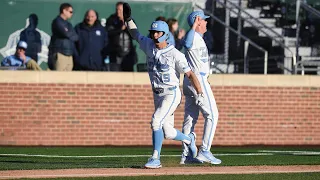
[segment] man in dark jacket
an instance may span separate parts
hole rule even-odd
[[[72,56],[74,52],[75,46],[74,48],[74,43],[78,40],[78,36],[72,26],[67,20],[71,18],[73,13],[73,7],[68,3],[63,3],[60,7],[60,15],[55,18],[52,23],[52,34],[50,43],[49,48],[49,55],[48,62],[49,68],[53,70],[64,71],[71,71],[73,67],[73,60]]]
[[[108,32],[109,42],[108,46],[110,61],[110,70],[113,71],[133,71],[133,67],[134,65],[137,61],[137,56],[135,48],[133,45],[132,39],[124,23],[123,14],[123,2],[118,2],[116,5],[116,13],[112,14],[107,20],[106,27],[106,31]]]
[[[103,70],[104,64],[104,60],[106,57],[107,35],[104,28],[100,23],[97,11],[91,9],[86,12],[83,22],[76,25],[75,30],[79,36],[79,40],[76,44],[76,52],[74,58],[74,70],[82,70],[99,71]]]

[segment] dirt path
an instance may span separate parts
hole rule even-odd
[[[301,165],[299,166],[238,166],[216,167],[170,167],[158,169],[145,169],[123,168],[84,169],[70,169],[48,170],[22,170],[4,171],[0,171],[0,179],[30,178],[47,178],[70,177],[99,177],[122,176],[148,176],[171,175],[183,175],[206,174],[246,174],[269,173],[281,173],[304,172],[320,172],[320,165]]]

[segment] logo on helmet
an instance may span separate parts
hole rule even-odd
[[[152,28],[157,28],[158,26],[158,24],[157,23],[153,23],[152,26]]]

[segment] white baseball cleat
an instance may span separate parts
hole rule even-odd
[[[149,158],[147,163],[146,163],[144,167],[150,169],[157,169],[162,167],[160,160],[152,157],[150,158]]]
[[[222,161],[219,159],[214,157],[210,151],[207,151],[201,150],[198,152],[198,157],[197,155],[196,159],[200,160],[198,161],[207,162],[211,164],[221,164]]]

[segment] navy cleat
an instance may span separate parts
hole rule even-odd
[[[187,164],[201,164],[204,163],[196,158],[192,158],[192,157],[188,155],[189,156],[185,156],[183,153],[181,156],[180,164],[182,165]]]
[[[194,158],[198,155],[197,154],[198,149],[197,151],[196,140],[196,134],[193,132],[189,134],[189,136],[191,140],[190,144],[188,146],[190,150],[190,152],[193,158]]]

